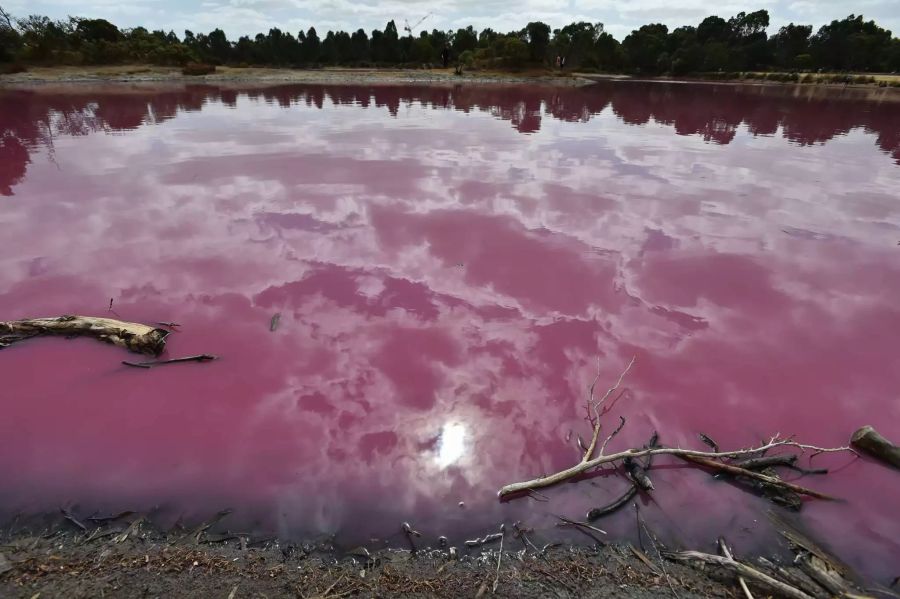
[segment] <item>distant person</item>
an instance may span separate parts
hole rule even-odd
[[[565,68],[566,58],[567,57],[563,56],[561,57],[560,68],[563,69]]]
[[[557,54],[555,61],[555,65],[557,69],[561,68],[561,57],[558,55]]]
[[[444,69],[448,68],[449,64],[449,48],[445,46],[442,51],[441,53],[441,57],[443,66]]]

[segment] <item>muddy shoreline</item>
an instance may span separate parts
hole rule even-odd
[[[646,524],[636,543],[602,537],[586,527],[576,529],[592,539],[592,545],[577,545],[570,542],[543,543],[539,534],[516,523],[482,539],[481,544],[443,537],[429,542],[404,523],[406,543],[373,542],[354,547],[340,546],[334,535],[323,534],[305,541],[291,541],[250,533],[230,532],[224,522],[231,511],[225,510],[200,523],[180,523],[163,531],[150,516],[129,511],[105,517],[81,516],[61,508],[59,513],[14,519],[0,530],[0,596],[5,597],[214,597],[476,597],[622,597],[633,599],[668,596],[681,598],[742,597],[741,580],[757,596],[820,599],[832,596],[831,584],[855,596],[895,595],[896,588],[877,581],[864,581],[787,520],[773,518],[786,540],[753,555],[722,547],[722,538],[697,552],[661,539]],[[716,559],[732,556],[739,562],[702,564],[690,555]],[[761,580],[740,575],[735,563],[761,575]],[[824,585],[818,577],[822,572],[833,578]],[[778,584],[788,580],[787,592],[779,592]],[[795,556],[781,545],[790,546]]]
[[[66,520],[45,528],[6,529],[0,536],[0,597],[177,597],[193,595],[212,597],[518,597],[612,597],[649,598],[677,593],[679,597],[737,597],[736,588],[729,574],[662,560],[647,546],[645,551],[627,544],[605,544],[589,548],[555,544],[538,550],[508,533],[501,554],[499,545],[471,550],[464,547],[370,550],[362,548],[339,552],[329,536],[298,544],[184,529],[164,532],[143,521],[125,519],[121,524],[86,526],[87,531]]]
[[[219,67],[214,74],[199,76],[185,76],[178,68],[141,65],[119,65],[102,67],[34,67],[22,73],[0,75],[0,87],[45,86],[51,84],[121,83],[142,84],[202,84],[235,85],[251,83],[261,85],[300,84],[376,84],[395,85],[400,84],[461,85],[522,84],[575,87],[614,81],[721,85],[760,88],[843,89],[877,94],[879,100],[900,100],[900,87],[880,87],[876,84],[853,84],[824,82],[806,83],[769,81],[748,79],[705,79],[701,77],[672,78],[668,77],[636,77],[621,75],[568,72],[562,73],[544,70],[514,72],[492,71],[470,71],[456,76],[452,69],[410,69],[344,68],[300,69],[251,67],[245,68]],[[883,76],[892,82],[900,80],[893,76]]]

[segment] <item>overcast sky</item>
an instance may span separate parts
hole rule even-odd
[[[671,27],[696,23],[712,13],[726,18],[738,12],[767,8],[771,18],[771,33],[789,22],[812,24],[816,27],[852,13],[860,13],[900,36],[900,0],[761,0],[744,3],[739,0],[724,0],[715,4],[703,0],[504,0],[140,0],[0,0],[0,4],[17,16],[35,13],[61,18],[71,15],[106,19],[124,28],[142,25],[150,29],[176,30],[180,37],[185,29],[204,33],[220,26],[231,39],[245,34],[254,35],[275,26],[293,33],[314,25],[319,32],[330,30],[382,29],[388,20],[394,19],[402,33],[405,19],[413,24],[426,15],[430,15],[420,27],[453,29],[471,24],[478,29],[490,27],[500,32],[518,29],[530,21],[541,20],[556,28],[574,21],[603,22],[607,30],[620,40],[634,28],[646,23],[661,22]]]

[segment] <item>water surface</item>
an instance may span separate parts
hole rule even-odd
[[[655,429],[666,444],[700,447],[700,430],[727,447],[748,446],[781,431],[817,445],[843,445],[856,427],[872,423],[888,437],[900,438],[898,332],[900,328],[900,111],[897,104],[813,89],[621,83],[570,89],[530,87],[289,86],[260,89],[84,87],[0,91],[0,319],[73,313],[106,315],[110,297],[123,320],[179,322],[167,355],[216,353],[222,360],[142,371],[121,366],[122,351],[87,340],[40,339],[0,352],[0,513],[41,512],[72,504],[83,511],[152,508],[199,519],[223,507],[237,508],[232,525],[298,536],[327,532],[348,544],[398,538],[399,523],[408,519],[430,539],[446,533],[455,542],[517,518],[553,537],[553,513],[581,514],[621,493],[627,482],[615,472],[545,492],[550,501],[496,502],[499,486],[568,467],[578,458],[577,437],[588,435],[582,400],[600,365],[600,383],[611,384],[632,356],[637,360],[609,422],[628,421],[610,448],[643,444]],[[877,577],[888,577],[900,556],[899,476],[868,461],[820,455],[833,474],[802,482],[847,501],[806,503],[802,520],[844,557]],[[661,458],[652,500],[644,499],[642,513],[666,538],[703,549],[722,531],[743,551],[770,541],[764,514],[769,503]],[[633,535],[633,514],[628,510],[602,524],[615,538]],[[274,313],[282,314],[276,332],[268,329]]]

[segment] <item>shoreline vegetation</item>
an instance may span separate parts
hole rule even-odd
[[[230,40],[220,28],[207,33],[150,31],[140,26],[123,30],[107,20],[76,17],[56,21],[41,15],[13,16],[0,5],[0,77],[17,81],[31,71],[48,76],[47,69],[74,67],[100,72],[102,67],[117,66],[135,74],[153,72],[159,77],[221,77],[221,73],[251,77],[262,70],[329,72],[337,67],[447,76],[448,72],[458,77],[473,73],[478,78],[503,77],[516,80],[542,78],[564,81],[582,75],[690,79],[779,83],[900,86],[900,38],[859,14],[826,24],[814,33],[811,25],[789,23],[770,36],[768,11],[741,12],[727,19],[710,15],[697,24],[674,28],[658,23],[641,26],[619,42],[600,23],[576,22],[555,30],[543,22],[531,22],[521,30],[503,33],[487,28],[477,32],[473,27],[445,31],[407,25],[401,33],[392,19],[383,30],[329,31],[322,38],[313,26],[296,34],[273,27],[266,33]]]

